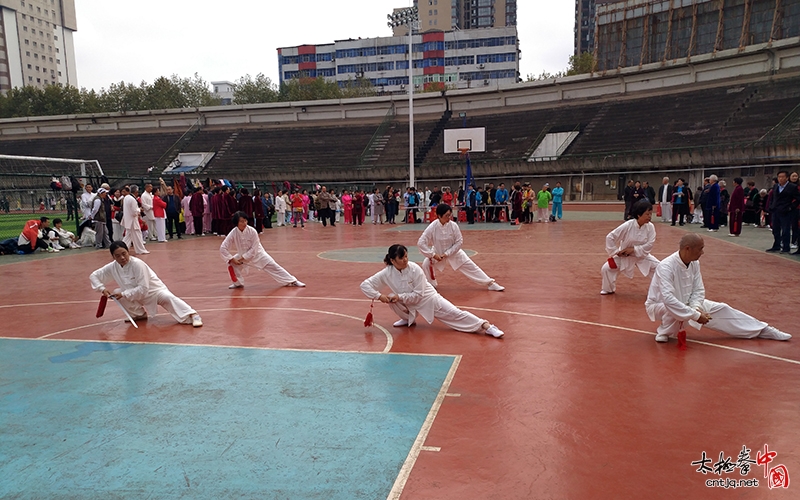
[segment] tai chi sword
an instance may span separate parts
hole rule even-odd
[[[128,312],[119,302],[115,297],[111,296],[111,299],[116,303],[126,316],[130,322],[134,327],[138,329],[138,326],[134,320]]]

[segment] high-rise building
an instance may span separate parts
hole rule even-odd
[[[593,53],[594,49],[595,34],[596,10],[597,5],[611,3],[617,0],[575,0],[575,47],[574,52],[576,56],[586,52]]]
[[[598,5],[596,18],[597,44],[595,49],[598,70],[605,71],[625,67],[664,62],[731,49],[741,50],[750,45],[769,43],[779,40],[800,36],[800,0],[695,0],[689,1],[667,0],[621,0]]]
[[[435,31],[413,35],[414,88],[420,90],[432,88],[466,88],[513,84],[519,80],[519,49],[516,26],[485,29],[441,32]],[[280,83],[297,78],[324,78],[345,87],[352,80],[363,79],[368,81],[382,93],[404,92],[408,82],[408,37],[397,36],[376,38],[338,41],[329,44],[288,47],[278,49]]]
[[[496,27],[517,26],[517,0],[414,0],[414,6],[418,7],[419,17],[419,32],[461,30]],[[393,36],[406,36],[408,32],[406,26],[401,26],[394,29]]]
[[[77,79],[73,35],[77,28],[75,5],[75,0],[0,0],[0,91],[5,92],[12,88],[28,85],[43,87],[47,85],[57,84],[77,86]]]

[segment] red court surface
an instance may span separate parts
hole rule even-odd
[[[228,290],[229,276],[217,250],[222,238],[210,236],[147,245],[152,254],[142,256],[171,290],[199,311],[206,325],[199,329],[177,324],[162,310],[137,330],[122,322],[122,314],[110,306],[104,318],[94,319],[99,295],[90,289],[88,274],[111,259],[107,251],[68,251],[37,260],[1,259],[0,319],[3,337],[129,341],[278,348],[461,355],[460,364],[401,493],[404,499],[646,498],[797,498],[800,478],[800,331],[797,326],[800,263],[708,237],[701,263],[708,298],[727,303],[796,336],[788,342],[736,339],[705,329],[701,332],[689,328],[689,350],[679,351],[674,340],[667,344],[654,343],[655,324],[649,321],[643,306],[650,281],[637,274],[633,280],[620,276],[616,295],[600,296],[600,267],[605,262],[604,238],[621,220],[522,225],[518,230],[495,231],[497,224],[464,233],[464,248],[478,252],[472,259],[507,290],[491,293],[449,269],[439,277],[439,292],[449,300],[496,324],[507,333],[503,339],[453,332],[437,322],[408,328],[392,328],[396,317],[383,304],[375,304],[375,322],[390,333],[362,327],[369,305],[358,285],[381,268],[381,264],[324,260],[317,255],[324,251],[415,244],[424,224],[412,231],[392,231],[393,225],[325,228],[313,222],[304,229],[285,227],[266,230],[260,237],[267,251],[308,288],[281,288],[266,275],[251,275],[244,290]],[[735,472],[718,475],[695,472],[704,451],[714,465],[722,451],[734,464],[744,444],[753,459],[767,447],[778,454],[770,465],[784,464],[792,480],[789,489],[768,489],[763,465],[753,464],[747,477]],[[675,251],[684,230],[655,222],[658,234],[654,255],[660,260]],[[759,487],[730,489],[706,487],[707,479],[758,478]]]

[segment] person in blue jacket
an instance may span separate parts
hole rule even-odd
[[[552,191],[552,216],[560,220],[562,217],[562,205],[564,190],[560,182],[556,182],[556,186]]]

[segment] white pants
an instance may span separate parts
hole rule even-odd
[[[268,262],[261,267],[257,268],[267,273],[276,281],[284,286],[293,283],[298,280],[294,276],[290,274],[283,268],[272,258],[267,253]],[[243,267],[249,265],[247,264],[241,265],[231,264],[237,277],[237,281],[242,284],[245,284],[242,278],[243,274]],[[234,258],[237,259],[241,257],[237,254]]]
[[[112,224],[112,241],[118,241],[122,240],[123,236],[123,228],[119,222],[113,221]]]
[[[154,228],[153,234],[155,235],[158,242],[166,242],[166,222],[165,218],[156,218],[153,226],[148,226]]]
[[[149,239],[154,242],[157,238],[156,231],[152,229],[155,228],[156,220],[155,218],[144,217],[146,225],[147,224],[149,230]]]
[[[545,222],[549,222],[548,213],[547,214],[548,210],[547,208],[538,208],[537,206],[537,218],[540,223],[543,219]]]
[[[704,224],[704,219],[702,207],[698,206],[695,209],[694,213],[694,217],[692,221],[692,223],[700,224]]]
[[[173,294],[169,290],[165,290],[158,293],[157,298],[157,303],[171,314],[174,319],[180,323],[188,324],[192,322],[191,316],[197,312],[184,301]],[[147,312],[142,304],[123,297],[117,300],[133,318],[145,316]],[[114,293],[121,293],[121,289],[116,289]]]
[[[434,317],[449,327],[455,330],[470,333],[478,332],[483,330],[482,326],[486,321],[478,317],[473,314],[459,309],[451,303],[439,295],[434,310]],[[410,312],[408,308],[402,302],[388,303],[390,307],[401,319],[408,320]]]
[[[611,269],[607,261],[601,268],[602,282],[602,286],[601,290],[607,292],[616,292],[616,283],[619,273],[619,269]],[[656,265],[650,267],[650,271],[647,277],[651,280],[655,273]]]
[[[672,204],[669,202],[659,202],[662,210],[662,222],[670,222],[671,224],[672,218]]]
[[[738,338],[756,338],[768,324],[758,320],[747,314],[737,310],[724,303],[718,303],[705,299],[701,308],[713,318],[704,326]],[[656,331],[660,335],[675,336],[680,329],[681,321],[670,314],[663,304],[653,304],[648,307],[648,315],[661,320],[661,324]]]
[[[277,226],[284,226],[286,221],[286,212],[284,211],[278,211],[277,214]]]
[[[459,271],[471,280],[483,286],[487,286],[496,281],[491,278],[470,259],[469,259],[455,270]],[[425,275],[429,283],[433,281],[431,274],[431,260],[426,257],[423,262],[422,267]],[[434,268],[434,274],[437,275],[441,272]]]
[[[133,250],[137,254],[145,254],[149,253],[146,249],[144,245],[141,229],[138,227],[132,228],[134,229],[125,228],[125,233],[122,241],[128,246],[129,250]]]

